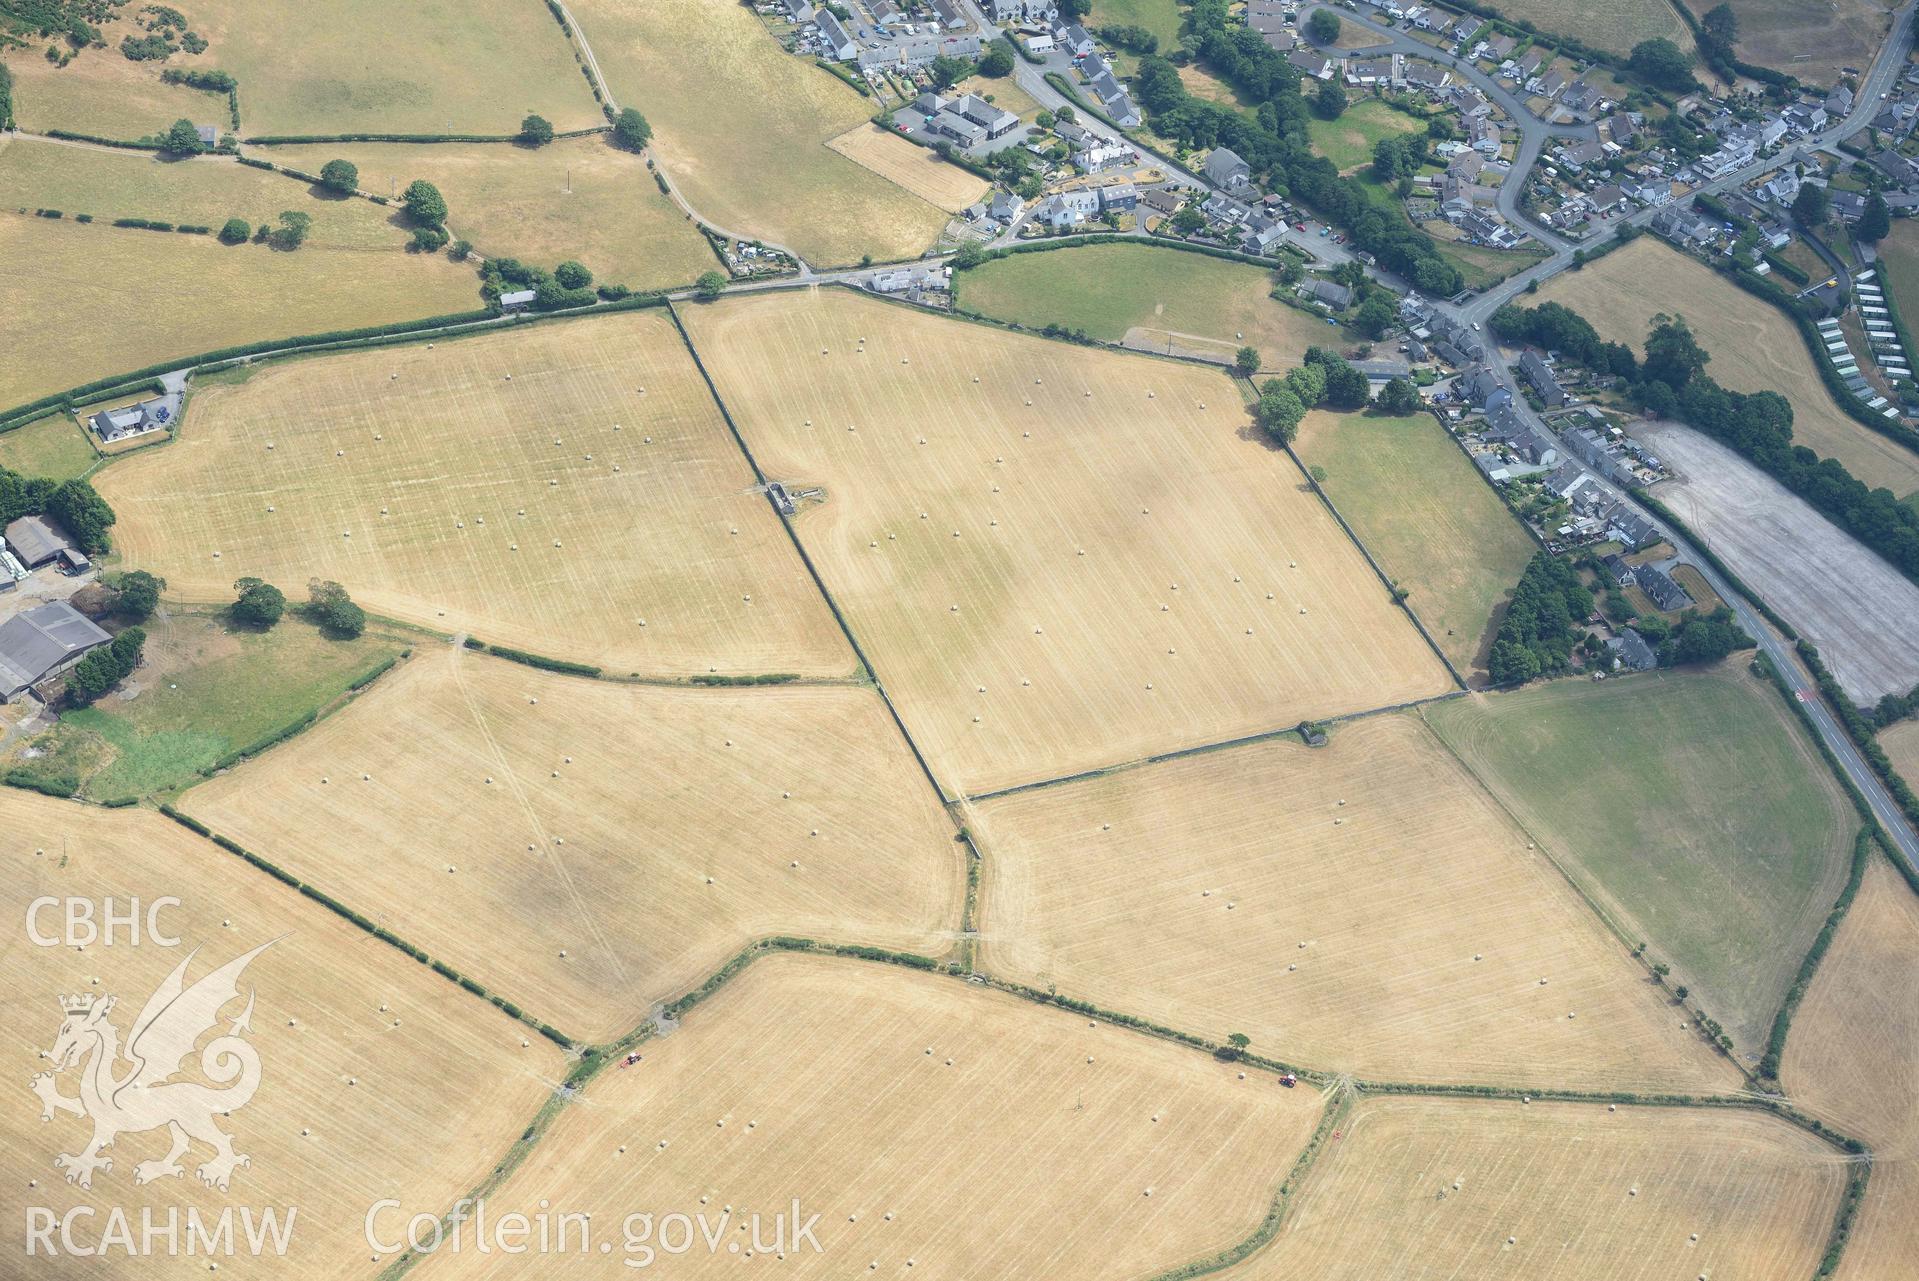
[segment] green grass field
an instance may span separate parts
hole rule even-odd
[[[1315,115],[1309,120],[1308,131],[1313,149],[1336,165],[1344,174],[1371,164],[1375,146],[1385,138],[1423,132],[1423,122],[1390,106],[1382,100],[1367,98],[1354,103],[1336,120],[1326,121]]]
[[[1323,488],[1389,576],[1410,592],[1407,603],[1461,673],[1481,671],[1494,613],[1511,591],[1536,547],[1440,426],[1426,413],[1407,418],[1315,412],[1304,421],[1295,449],[1306,464],[1324,469]]]
[[[260,245],[224,246],[211,237],[76,224],[0,211],[0,365],[0,409],[110,375],[231,345],[473,310],[481,304],[473,267],[451,263],[442,256],[310,246],[287,254]]]
[[[1426,717],[1442,737],[1542,841],[1633,942],[1647,942],[1649,957],[1672,965],[1672,982],[1690,985],[1696,1001],[1733,1036],[1740,1056],[1762,1052],[1770,1020],[1845,878],[1855,821],[1836,785],[1775,692],[1734,659],[1718,669],[1639,676],[1603,683],[1569,680],[1431,706]]]
[[[602,117],[563,31],[544,4],[522,0],[334,0],[324,5],[283,4],[265,0],[196,0],[190,7],[195,26],[213,44],[207,59],[239,80],[244,135],[373,132],[511,134],[527,113],[539,113],[562,131],[602,124]]]
[[[394,212],[365,200],[316,194],[313,185],[288,176],[240,165],[225,157],[168,159],[146,152],[85,149],[48,142],[0,137],[0,189],[8,206],[58,209],[70,216],[85,212],[104,224],[125,216],[219,229],[232,216],[254,225],[273,222],[283,209],[306,213],[312,220],[305,248],[403,249],[409,233],[399,225]],[[264,247],[246,246],[252,252],[269,253]]]
[[[1176,0],[1095,0],[1085,20],[1086,29],[1095,32],[1102,26],[1140,26],[1158,37],[1160,55],[1166,55],[1181,45],[1180,30],[1184,17]]]
[[[1120,343],[1131,330],[1194,336],[1230,354],[1242,341],[1260,349],[1265,368],[1284,370],[1298,364],[1307,345],[1335,340],[1340,332],[1305,313],[1271,299],[1272,273],[1261,268],[1164,247],[1111,244],[1008,256],[961,275],[958,296],[961,308],[1035,328],[1051,323],[1084,330],[1091,338]],[[1142,332],[1139,345],[1152,345]]]
[[[54,414],[0,435],[0,467],[28,476],[62,480],[80,475],[96,462],[96,455],[81,429],[64,414]]]
[[[329,640],[310,624],[289,616],[267,633],[227,629],[223,616],[208,612],[179,612],[149,621],[145,663],[127,684],[139,692],[129,701],[111,693],[92,707],[66,712],[52,734],[61,747],[49,761],[92,760],[99,764],[84,780],[82,795],[98,800],[151,795],[194,781],[200,771],[324,707],[400,652],[404,642],[370,633],[352,641]],[[94,744],[67,741],[93,739]]]

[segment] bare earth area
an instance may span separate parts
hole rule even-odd
[[[1248,1034],[1256,1050],[1309,1066],[1385,1079],[1702,1090],[1726,1085],[1733,1076],[1602,929],[1568,884],[1414,715],[1374,717],[1338,727],[1324,749],[1283,740],[1188,757],[995,799],[973,807],[969,821],[983,840],[983,969],[1203,1035]]]
[[[746,1245],[742,1219],[787,1210],[794,1199],[819,1216],[818,1247],[792,1250],[751,1270],[805,1278],[963,1276],[978,1281],[1074,1281],[1152,1275],[1250,1236],[1319,1115],[1320,1096],[1147,1037],[949,979],[872,964],[786,954],[763,958],[690,1014],[675,1035],[645,1047],[642,1062],[603,1074],[492,1199],[493,1206],[531,1211],[536,1200],[593,1213],[595,1230],[614,1229],[628,1212],[735,1214],[727,1233]],[[526,1276],[523,1262],[470,1252],[435,1256],[415,1274],[423,1281]],[[610,1257],[593,1252],[541,1259],[540,1276],[629,1277],[618,1241]],[[676,1277],[739,1277],[742,1258],[701,1247],[671,1261]]]
[[[212,828],[341,898],[573,1036],[607,1041],[637,1026],[650,1004],[680,995],[754,939],[780,933],[938,954],[960,920],[964,849],[875,694],[853,686],[702,689],[621,686],[535,671],[503,660],[448,651],[418,656],[359,701],[277,751],[188,793],[180,806]]]
[[[1816,645],[1846,693],[1865,706],[1887,693],[1909,691],[1919,680],[1919,587],[1757,468],[1727,448],[1684,426],[1648,423],[1635,430],[1672,465],[1679,479],[1659,485],[1653,492],[1710,546],[1743,580]]]
[[[1231,1281],[1455,1281],[1460,1278],[1649,1281],[1705,1276],[1711,1281],[1767,1281],[1811,1275],[1820,1258],[1846,1179],[1839,1153],[1801,1130],[1760,1112],[1567,1104],[1384,1098],[1363,1101],[1313,1168],[1277,1241],[1226,1276]]]

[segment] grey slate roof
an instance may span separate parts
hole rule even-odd
[[[55,521],[43,516],[27,516],[18,519],[5,527],[5,541],[26,566],[33,568],[54,559],[66,548],[72,545],[71,540]]]
[[[68,660],[110,641],[109,635],[65,601],[53,601],[18,614],[0,626],[0,696],[11,697],[32,686]]]

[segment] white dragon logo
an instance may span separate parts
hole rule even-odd
[[[92,1119],[94,1136],[82,1152],[54,1157],[68,1182],[89,1190],[95,1170],[111,1171],[112,1159],[101,1154],[119,1135],[168,1128],[172,1147],[163,1159],[138,1162],[134,1171],[136,1184],[184,1174],[179,1159],[196,1139],[212,1147],[215,1155],[195,1171],[203,1183],[226,1192],[233,1169],[251,1164],[214,1120],[249,1103],[262,1079],[259,1053],[240,1036],[250,1030],[255,996],[249,988],[245,1010],[199,1052],[199,1068],[219,1089],[190,1080],[169,1081],[184,1070],[199,1038],[218,1024],[221,1009],[239,996],[238,979],[245,968],[271,941],[240,956],[187,987],[183,978],[196,949],[160,984],[134,1022],[122,1052],[119,1030],[107,1017],[116,1003],[112,995],[96,1002],[90,993],[59,998],[65,1017],[49,1057],[54,1069],[34,1076],[30,1086],[43,1104],[42,1120],[49,1123],[58,1111]],[[60,1095],[55,1074],[80,1066],[78,1096]],[[123,1075],[114,1075],[122,1056],[131,1065]]]

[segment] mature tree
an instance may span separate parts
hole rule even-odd
[[[1310,408],[1322,403],[1326,394],[1326,378],[1324,368],[1314,364],[1304,364],[1289,372],[1285,377],[1285,385],[1305,407]]]
[[[412,250],[422,252],[434,252],[447,245],[449,236],[444,227],[436,226],[421,226],[413,229],[411,246]]]
[[[1304,356],[1305,362],[1319,366],[1323,370],[1325,381],[1325,402],[1334,408],[1353,409],[1365,406],[1371,399],[1370,385],[1365,375],[1337,354],[1316,346],[1310,346]]]
[[[953,258],[952,265],[957,270],[969,270],[984,264],[990,257],[982,245],[974,241],[968,241],[960,247]]]
[[[554,271],[554,278],[566,289],[584,289],[593,282],[593,273],[582,264],[574,260],[568,260],[559,264]]]
[[[73,479],[62,483],[53,489],[45,499],[44,512],[55,519],[88,555],[97,555],[109,549],[107,529],[115,523],[115,513],[84,479]]]
[[[1889,207],[1881,194],[1875,190],[1868,198],[1865,209],[1854,230],[1854,238],[1875,243],[1884,239],[1891,231],[1891,220]]]
[[[166,131],[161,140],[161,149],[166,153],[180,155],[198,154],[205,149],[197,130],[191,121],[183,118],[178,120]]]
[[[1417,389],[1410,379],[1403,377],[1396,377],[1387,381],[1374,401],[1375,405],[1381,412],[1402,416],[1414,413],[1419,409],[1421,402]]]
[[[1734,45],[1738,38],[1738,28],[1737,15],[1731,4],[1722,2],[1706,12],[1701,19],[1701,25],[1707,34],[1728,46]]]
[[[1683,319],[1659,315],[1653,318],[1654,326],[1646,341],[1642,368],[1645,380],[1664,384],[1675,392],[1683,391],[1689,382],[1701,374],[1710,357],[1699,345]]]
[[[125,629],[108,644],[88,654],[67,674],[66,687],[69,700],[84,707],[99,698],[138,666],[146,634],[142,628],[136,626]]]
[[[330,190],[345,194],[351,194],[358,189],[358,168],[348,160],[336,158],[327,162],[321,169],[319,176],[321,184]]]
[[[1311,16],[1307,25],[1307,33],[1314,42],[1323,45],[1333,45],[1341,35],[1342,24],[1338,15],[1326,8],[1319,8]]]
[[[308,614],[327,634],[340,638],[356,638],[363,632],[366,621],[365,612],[350,599],[346,589],[336,582],[316,579],[309,580]]]
[[[268,242],[274,248],[287,251],[296,250],[303,244],[311,226],[311,216],[304,212],[288,210],[281,212],[278,219],[279,225],[269,233]]]
[[[1817,228],[1824,225],[1830,217],[1830,194],[1827,187],[1809,182],[1802,184],[1792,206],[1793,217],[1804,227]]]
[[[728,279],[718,271],[709,269],[698,277],[695,283],[696,296],[703,301],[710,301],[718,298],[724,290]]]
[[[228,220],[219,233],[219,238],[224,244],[235,245],[243,243],[250,237],[252,229],[244,219],[235,217]]]
[[[613,124],[613,137],[618,144],[628,150],[636,152],[643,150],[650,142],[652,131],[650,125],[642,114],[635,108],[627,107],[620,111]]]
[[[949,88],[954,84],[972,74],[974,70],[974,64],[967,59],[938,55],[926,69],[935,88],[941,90]]]
[[[236,600],[230,611],[233,620],[245,626],[260,630],[269,629],[279,621],[283,614],[286,604],[284,593],[276,587],[256,577],[246,577],[235,582]]]
[[[445,222],[448,212],[445,200],[435,185],[425,180],[414,180],[404,192],[404,205],[410,217],[416,224],[426,226],[440,226]]]
[[[536,114],[528,114],[522,121],[518,137],[521,142],[537,147],[545,145],[553,141],[555,132],[551,122]]]
[[[997,42],[990,47],[982,57],[978,65],[979,74],[991,78],[1002,78],[1012,73],[1014,65],[1013,53],[1004,42]]]
[[[1261,355],[1257,349],[1249,345],[1243,345],[1238,350],[1235,357],[1234,366],[1237,372],[1248,377],[1257,372],[1261,364]]]
[[[1669,39],[1655,38],[1638,43],[1633,49],[1629,61],[1630,68],[1643,79],[1656,87],[1677,91],[1689,90],[1694,83],[1691,71],[1692,59]]]
[[[1296,435],[1298,426],[1305,413],[1305,408],[1295,394],[1279,379],[1270,379],[1262,386],[1256,410],[1256,419],[1260,427],[1273,439],[1281,444],[1290,444]]]
[[[1381,289],[1369,295],[1356,312],[1353,323],[1361,332],[1374,339],[1382,338],[1397,322],[1398,314],[1391,296]]]
[[[1344,88],[1335,79],[1322,82],[1315,96],[1313,107],[1315,113],[1325,120],[1337,119],[1346,108],[1348,101]]]
[[[165,580],[142,569],[123,574],[115,585],[117,592],[114,608],[116,613],[135,622],[142,622],[150,617],[157,605],[160,591],[165,587]]]

